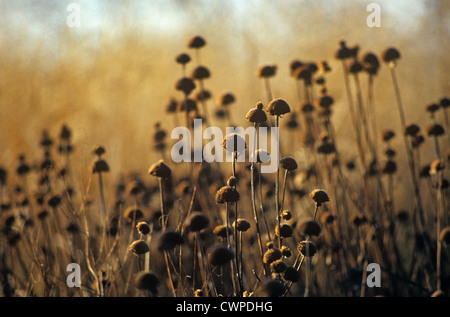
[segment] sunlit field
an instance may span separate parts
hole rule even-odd
[[[431,297],[450,295],[450,246],[449,173],[450,155],[449,42],[449,4],[445,1],[399,1],[394,5],[379,0],[381,26],[369,26],[366,1],[352,1],[352,5],[334,1],[262,1],[158,1],[147,4],[109,1],[78,1],[79,25],[70,25],[76,12],[57,0],[35,5],[34,1],[1,2],[0,69],[0,291],[1,297]],[[193,153],[196,148],[176,150],[182,137],[172,131],[186,131],[193,137],[200,130],[200,157]],[[207,144],[216,138],[215,161],[206,160]],[[231,128],[254,128],[255,134],[238,135],[226,133]],[[267,146],[252,141],[264,138],[263,129],[269,130]],[[219,129],[220,136],[204,137],[207,129]],[[272,141],[274,131],[278,131],[279,142]],[[243,152],[236,144],[246,145]]]

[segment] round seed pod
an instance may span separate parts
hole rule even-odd
[[[209,217],[202,213],[203,212],[196,211],[195,212],[191,212],[191,214],[186,218],[185,223],[185,227],[192,231],[197,232],[209,226],[210,221]]]
[[[199,49],[205,46],[206,44],[206,42],[204,38],[198,35],[193,37],[188,41],[187,47],[188,46],[189,48],[198,49]]]
[[[132,252],[136,255],[142,255],[150,251],[150,249],[147,243],[143,240],[136,240],[130,244],[129,249]]]
[[[192,71],[191,77],[198,80],[206,79],[210,77],[211,75],[209,70],[207,67],[199,65]]]
[[[269,78],[275,76],[277,68],[277,66],[275,65],[263,65],[259,67],[256,72],[256,76],[262,78]]]
[[[149,169],[148,174],[161,178],[167,179],[168,178],[171,176],[172,172],[171,168],[169,166],[165,164],[163,160],[161,160],[156,163],[152,165]]]
[[[293,267],[292,266],[288,266],[283,273],[283,278],[288,281],[293,282],[293,283],[298,282],[299,278],[299,274],[297,270]]]
[[[135,284],[136,287],[141,290],[146,290],[150,291],[154,295],[158,294],[157,293],[157,289],[160,284],[160,281],[157,275],[153,272],[141,271],[142,272],[137,273],[134,280]]]
[[[266,264],[269,264],[277,260],[281,259],[282,255],[281,251],[279,249],[273,248],[269,248],[264,254],[263,258],[263,262]]]
[[[439,104],[442,108],[446,108],[450,106],[450,98],[446,97],[442,97],[444,98],[441,98]]]
[[[378,58],[374,53],[370,53],[370,52],[364,55],[362,59],[363,65],[364,70],[368,73],[372,75],[376,75],[379,69],[380,65]]]
[[[186,53],[182,53],[178,55],[177,55],[175,59],[178,64],[180,64],[184,65],[190,62],[191,60],[191,56]]]
[[[100,145],[95,145],[92,150],[92,153],[98,156],[99,156],[103,155],[106,151],[104,147]]]
[[[267,111],[270,115],[275,116],[280,116],[290,112],[291,111],[290,107],[287,103],[287,102],[282,99],[278,98],[273,100],[269,103],[267,107]]]
[[[245,140],[242,136],[237,133],[234,133],[227,135],[223,140],[222,144],[224,149],[225,149],[230,152],[237,152],[239,153],[246,149],[247,147]]]
[[[237,231],[245,232],[246,231],[250,228],[250,224],[247,220],[240,218],[242,219],[236,219],[238,220],[233,223],[233,227],[235,227]]]
[[[93,174],[98,173],[104,173],[109,172],[109,166],[105,160],[98,158],[100,159],[98,159],[92,163],[91,168],[91,170]]]
[[[302,66],[297,68],[294,73],[294,78],[296,78],[298,80],[304,80],[307,85],[311,84],[312,77],[312,73],[310,67],[307,66],[309,65],[304,65]]]
[[[331,96],[327,95],[324,95],[320,97],[317,103],[317,105],[321,108],[325,108],[327,109],[333,105],[334,101],[334,100]]]
[[[348,71],[352,74],[356,74],[363,71],[363,66],[360,62],[355,60],[352,64],[350,64]]]
[[[284,295],[287,289],[286,286],[282,280],[278,278],[274,278],[276,279],[269,279],[265,281],[259,289],[257,289],[256,296],[259,297],[280,297]]]
[[[292,237],[293,233],[293,229],[292,226],[286,223],[282,223],[279,229],[277,225],[275,230],[276,234],[283,238],[287,238]]]
[[[175,89],[180,91],[184,92],[185,95],[189,95],[196,87],[195,83],[194,82],[191,78],[183,77],[176,82]]]
[[[292,171],[297,169],[298,167],[298,165],[294,158],[288,156],[284,156],[286,157],[281,158],[279,162],[281,168],[282,168],[288,171]]]
[[[329,201],[329,198],[327,194],[324,190],[319,189],[315,189],[309,195],[312,200],[315,201],[318,206],[322,205],[321,204]]]
[[[323,60],[321,61],[320,61],[318,66],[320,71],[323,73],[326,73],[331,71],[331,67],[329,65],[327,61]]]
[[[228,230],[228,235],[231,235],[233,230],[225,225],[219,225],[214,228],[213,233],[219,237],[223,238],[227,238],[227,232]]]
[[[157,248],[160,252],[167,251],[174,249],[175,247],[184,243],[184,240],[180,233],[176,231],[168,229],[161,233],[159,235],[157,239]]]
[[[240,197],[239,193],[236,189],[232,187],[227,185],[220,188],[216,193],[216,203],[221,204],[235,202],[239,201]]]
[[[211,97],[212,96],[210,91],[206,89],[203,89],[197,93],[195,97],[197,101],[201,102],[204,101],[209,100]]]
[[[425,139],[423,135],[420,134],[415,136],[414,137],[412,141],[412,146],[413,148],[417,148],[426,141],[425,140]]]
[[[313,257],[317,251],[317,250],[315,246],[312,242],[308,241],[303,241],[299,243],[297,248],[299,252],[303,255],[307,257]],[[308,249],[309,247],[309,251]]]
[[[297,118],[297,115],[294,111],[290,116],[288,121],[286,123],[286,127],[290,129],[296,129],[299,125]]]
[[[235,102],[236,100],[235,95],[229,92],[227,92],[222,94],[218,97],[218,105],[223,106],[227,106]]]
[[[426,111],[432,114],[437,111],[439,110],[440,106],[439,104],[435,103],[431,103],[426,106]]]
[[[265,163],[269,161],[270,159],[270,155],[267,151],[260,149],[259,148],[256,152],[256,161],[259,163]]]
[[[270,269],[272,273],[276,273],[278,274],[282,273],[287,269],[287,265],[280,259],[275,261],[274,260],[271,264],[270,262]]]
[[[282,218],[282,219],[286,220],[286,221],[291,219],[292,217],[292,212],[289,210],[284,210],[284,212],[283,210],[281,214]]]
[[[53,195],[49,197],[47,201],[47,205],[50,207],[55,208],[59,206],[62,200],[61,196],[57,195]]]
[[[350,58],[352,56],[351,49],[346,46],[346,42],[344,41],[340,41],[340,48],[336,51],[335,56],[337,59],[342,60]]]
[[[395,132],[391,130],[384,130],[382,133],[381,138],[383,142],[387,142],[391,140],[395,135]]]
[[[185,98],[185,99],[179,102],[177,106],[177,110],[180,112],[184,112],[186,111],[190,113],[191,112],[197,112],[198,108],[197,103],[196,101],[190,98]]]
[[[60,139],[65,140],[69,140],[71,136],[71,130],[64,124],[61,128],[60,133],[59,135]]]
[[[258,102],[255,108],[250,109],[246,116],[246,120],[253,123],[263,123],[267,121],[267,117],[266,113],[263,109],[264,106],[263,106],[262,102]]]
[[[324,211],[326,212],[323,212],[320,218],[321,222],[324,224],[330,224],[334,221],[335,217],[328,211]]]
[[[150,226],[145,222],[139,222],[136,226],[136,228],[140,234],[144,235],[148,235],[146,234],[150,233]]]
[[[226,245],[220,244],[216,244],[211,247],[208,251],[208,260],[211,266],[216,267],[214,266],[219,266],[227,264],[230,261],[234,258],[234,254]]]
[[[238,182],[238,179],[234,176],[230,176],[227,181],[227,185],[231,187],[236,187]]]
[[[400,210],[396,212],[396,217],[399,221],[401,223],[405,223],[409,218],[409,214],[407,210]]]
[[[382,173],[385,174],[391,175],[395,173],[397,170],[397,166],[396,162],[392,160],[389,160],[385,162],[385,164],[382,169]]]
[[[327,155],[335,152],[335,147],[334,143],[330,142],[324,142],[317,147],[317,151],[318,153]]]
[[[420,132],[420,127],[417,125],[413,123],[408,125],[407,125],[404,130],[404,134],[410,136],[414,137],[415,136]]]
[[[382,57],[383,61],[387,63],[391,62],[395,62],[396,60],[400,58],[400,53],[397,49],[390,47],[391,48],[387,48],[384,52],[383,50]]]
[[[315,110],[314,106],[310,103],[305,103],[301,105],[301,112],[306,114],[311,113]]]
[[[314,220],[308,220],[301,222],[298,227],[299,230],[303,235],[308,236],[308,235],[312,236],[316,236],[320,235],[321,229],[321,228],[318,222]]]
[[[431,125],[427,128],[427,135],[430,136],[440,136],[444,134],[445,132],[445,131],[441,124],[435,123]]]
[[[299,60],[293,60],[290,64],[290,72],[291,76],[293,76],[295,72],[298,68],[303,66],[305,64]]]
[[[449,245],[450,245],[450,226],[446,226],[448,227],[443,228],[440,233],[439,237],[439,241],[440,241]]]
[[[124,212],[123,217],[126,218],[129,223],[130,223],[134,220],[133,219],[136,221],[142,218],[143,218],[144,215],[141,209],[133,207],[128,207]]]

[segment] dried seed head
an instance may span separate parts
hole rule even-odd
[[[131,251],[136,255],[142,255],[150,251],[148,244],[143,240],[136,240],[130,244],[129,249]]]
[[[263,106],[262,102],[258,102],[255,108],[250,109],[246,116],[246,120],[253,123],[263,123],[267,121],[267,117],[266,113],[263,109],[264,106]]]
[[[265,163],[269,161],[270,159],[270,154],[266,151],[262,149],[258,149],[256,152],[256,161],[259,163]]]
[[[235,95],[229,92],[227,92],[222,94],[218,97],[218,105],[223,106],[227,106],[235,102],[236,100]]]
[[[227,185],[231,187],[236,187],[238,182],[238,179],[234,176],[230,176],[228,180],[227,181]]]
[[[293,283],[298,282],[299,278],[299,274],[297,270],[293,267],[292,266],[288,266],[285,270],[283,274],[283,278],[288,281],[293,282]]]
[[[216,202],[219,204],[230,203],[239,201],[240,197],[239,193],[236,189],[232,187],[227,185],[222,187],[217,191],[216,196]]]
[[[266,243],[267,250],[268,249],[273,249],[274,247],[274,245],[272,241],[270,241]]]
[[[313,104],[307,102],[303,104],[302,103],[300,111],[305,114],[307,114],[312,113],[315,109],[313,105]]]
[[[450,226],[446,226],[448,227],[443,228],[440,233],[439,238],[440,241],[447,244],[448,245],[450,245]]]
[[[426,111],[432,114],[437,111],[439,110],[440,106],[439,104],[435,103],[431,103],[426,106]]]
[[[234,258],[234,254],[226,245],[220,244],[216,244],[211,247],[208,251],[208,258],[210,265],[214,267],[217,266],[224,265],[226,264]]]
[[[394,174],[397,170],[397,164],[392,160],[388,160],[387,162],[386,160],[384,167],[383,165],[382,172],[383,174],[387,174],[389,175]]]
[[[91,166],[91,170],[93,174],[98,173],[102,173],[109,172],[109,166],[106,161],[100,158],[97,159],[97,160],[93,162]]]
[[[185,77],[183,77],[177,81],[175,86],[176,90],[178,90],[184,92],[185,95],[189,95],[196,87],[195,83],[194,82],[191,78]]]
[[[197,106],[197,102],[193,99],[189,98],[185,98],[185,99],[179,102],[177,106],[177,110],[180,112],[184,112],[186,111],[190,113],[191,112],[197,112],[198,108]]]
[[[368,221],[367,217],[363,215],[359,214],[355,215],[354,215],[350,218],[350,222],[354,225],[358,227],[363,225],[367,223]]]
[[[298,167],[298,165],[294,158],[288,156],[284,156],[286,157],[281,158],[279,162],[281,168],[282,168],[288,171],[292,171],[297,169]]]
[[[47,203],[48,206],[54,208],[58,207],[61,202],[62,201],[61,196],[57,195],[53,195],[48,198]]]
[[[240,153],[244,151],[247,147],[245,140],[242,136],[237,133],[234,133],[227,135],[223,140],[222,144],[224,149],[225,149],[230,152],[236,152]]]
[[[444,98],[441,98],[439,103],[442,108],[446,108],[450,106],[450,98],[446,97],[442,97]]]
[[[239,219],[233,223],[233,227],[236,228],[237,231],[245,232],[246,231],[250,228],[250,224],[247,220],[240,218],[242,219]]]
[[[429,174],[432,175],[434,175],[438,173],[439,172],[444,169],[445,165],[444,164],[441,160],[437,159],[430,164]]]
[[[286,220],[286,221],[291,219],[292,217],[292,212],[289,210],[284,210],[284,212],[283,210],[281,214],[282,218],[282,219]]]
[[[210,77],[211,75],[209,70],[207,67],[199,65],[192,71],[191,77],[198,80],[206,79]]]
[[[430,136],[435,136],[435,137],[443,135],[445,132],[445,131],[441,124],[435,123],[433,124],[427,128],[427,135]]]
[[[267,107],[267,111],[270,115],[275,116],[280,116],[290,112],[291,111],[290,107],[287,103],[287,102],[280,98],[272,100]]]
[[[186,218],[185,223],[185,227],[191,231],[195,231],[193,232],[199,231],[209,226],[210,221],[209,217],[204,214],[204,213],[197,211],[194,212],[190,212],[192,213]]]
[[[295,73],[296,69],[304,65],[304,63],[298,60],[293,60],[290,64],[290,73],[292,77]]]
[[[98,156],[99,156],[103,155],[106,151],[104,147],[100,145],[95,145],[92,150],[92,153]]]
[[[209,100],[211,97],[212,96],[210,91],[206,89],[203,89],[197,93],[195,97],[197,101],[201,102],[204,101]]]
[[[274,261],[270,263],[270,269],[272,273],[278,273],[276,274],[282,273],[287,269],[287,265],[280,259],[275,261]]]
[[[172,230],[168,229],[170,230],[165,230],[164,232],[160,233],[157,239],[157,248],[160,252],[167,251],[174,249],[175,247],[184,243],[184,240],[180,233],[176,231]]]
[[[180,64],[184,65],[190,62],[191,61],[191,57],[187,54],[186,53],[182,53],[176,56],[176,62]]]
[[[277,68],[277,66],[275,65],[263,65],[258,68],[256,72],[256,76],[262,78],[269,78],[275,76]]]
[[[338,59],[342,60],[350,58],[352,56],[351,49],[346,46],[346,42],[345,41],[341,41],[340,44],[340,48],[336,51],[335,56]]]
[[[416,124],[413,123],[408,125],[404,128],[404,134],[410,136],[414,137],[415,136],[420,132],[420,127]]]
[[[318,222],[314,220],[307,220],[302,222],[301,222],[298,227],[299,230],[303,235],[308,236],[308,235],[313,236],[319,236],[321,231],[321,228]]]
[[[356,74],[363,71],[363,66],[360,62],[355,60],[350,65],[348,71],[352,74]]]
[[[157,294],[157,289],[160,284],[160,281],[156,274],[152,272],[144,271],[140,271],[142,272],[137,273],[135,277],[135,284],[138,289],[143,290],[147,290],[151,292],[155,295]]]
[[[364,55],[362,59],[364,70],[371,75],[376,75],[379,69],[380,65],[378,58],[375,54],[369,52]]]
[[[324,142],[317,147],[317,151],[318,153],[327,155],[335,152],[336,149],[334,143],[330,142]]]
[[[321,108],[327,109],[333,105],[334,101],[334,100],[331,96],[327,95],[322,95],[317,102],[317,105]]]
[[[206,44],[206,42],[204,38],[200,36],[196,35],[198,36],[195,36],[189,40],[187,46],[190,48],[199,49],[205,46]]]
[[[150,233],[150,226],[145,222],[139,222],[138,224],[137,222],[136,228],[140,234],[144,235],[148,235],[146,234]]]
[[[314,189],[310,194],[310,198],[314,201],[315,201],[318,206],[322,205],[321,204],[329,201],[329,198],[327,194],[324,190],[318,189]]]
[[[281,259],[282,255],[281,251],[278,249],[271,247],[273,248],[270,248],[265,252],[263,257],[263,261],[265,264],[269,264],[277,260]]]
[[[161,178],[167,179],[168,178],[171,176],[172,172],[171,168],[169,166],[165,164],[163,160],[161,160],[156,163],[152,165],[149,169],[148,174]]]
[[[279,228],[277,225],[275,229],[276,234],[283,238],[293,237],[292,236],[293,234],[293,230],[292,226],[286,223],[282,223]]]
[[[395,132],[391,130],[384,130],[382,133],[381,137],[382,141],[387,142],[391,140],[395,135]]]
[[[292,252],[290,248],[286,246],[282,246],[280,252],[281,250],[282,256],[287,258],[291,256],[292,254]]]
[[[299,243],[297,248],[300,253],[306,257],[313,257],[317,251],[316,247],[315,246],[312,242],[308,241],[303,241]]]
[[[398,50],[394,48],[390,47],[392,48],[387,48],[382,54],[382,58],[384,62],[388,63],[392,62],[396,62],[396,60],[400,58],[400,54]]]
[[[219,225],[214,228],[213,233],[219,237],[223,238],[227,238],[227,232],[228,230],[228,235],[231,235],[233,230],[225,225]]]

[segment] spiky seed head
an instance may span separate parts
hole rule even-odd
[[[124,211],[123,216],[130,224],[133,220],[133,219],[136,221],[142,218],[143,218],[144,215],[141,209],[136,207],[130,206]]]
[[[216,202],[219,204],[230,203],[239,201],[240,197],[239,193],[236,189],[232,187],[227,185],[222,187],[217,191],[216,196]]]
[[[395,173],[397,170],[397,165],[395,161],[391,160],[387,160],[385,163],[385,164],[382,169],[382,173],[385,174],[391,175]]]
[[[165,164],[163,160],[161,160],[156,163],[152,165],[149,169],[148,174],[149,174],[156,177],[166,179],[170,177],[172,173],[172,171],[170,167],[166,164]]]
[[[379,69],[380,65],[378,57],[373,53],[369,52],[362,57],[362,59],[363,67],[366,72],[371,75],[376,75]]]
[[[265,252],[263,257],[263,261],[265,264],[269,264],[277,260],[281,259],[282,255],[281,251],[280,250],[273,247],[271,248],[270,248]]]
[[[103,155],[106,151],[104,147],[100,145],[95,145],[92,150],[92,153],[98,156],[99,156]]]
[[[282,273],[286,270],[287,266],[281,259],[274,261],[270,263],[270,269],[272,273],[276,273],[278,274]]]
[[[414,137],[415,136],[420,132],[420,128],[417,124],[411,123],[413,124],[408,124],[404,129],[404,134],[410,136]]]
[[[146,234],[150,233],[150,226],[145,222],[139,222],[138,224],[137,222],[136,228],[140,234],[144,235],[148,235]]]
[[[351,49],[346,46],[346,42],[344,41],[340,41],[340,46],[338,50],[336,51],[335,56],[337,59],[342,60],[350,58],[352,57]]]
[[[391,130],[387,129],[382,132],[381,138],[383,142],[387,142],[391,140],[395,135],[395,132]]]
[[[143,240],[136,240],[130,244],[129,249],[132,252],[136,255],[142,255],[150,251],[150,249],[147,243]]]
[[[310,198],[319,206],[323,203],[328,202],[329,200],[328,194],[323,190],[319,189],[314,189],[310,194]]]
[[[382,52],[382,57],[383,61],[387,63],[394,62],[400,58],[400,52],[395,48],[391,47]]]
[[[219,237],[223,238],[227,238],[227,232],[228,230],[228,235],[230,235],[232,234],[232,230],[231,228],[226,226],[227,225],[219,225],[214,228],[213,233]]]
[[[268,104],[266,111],[270,113],[269,114],[273,116],[281,116],[291,111],[290,107],[286,101],[282,99],[278,98],[273,100]]]
[[[222,93],[218,98],[218,105],[223,106],[227,106],[235,102],[236,100],[236,99],[233,93],[229,92],[225,92],[227,93]]]

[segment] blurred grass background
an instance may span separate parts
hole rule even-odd
[[[150,145],[154,122],[161,119],[164,129],[171,131],[173,121],[164,116],[164,108],[171,97],[181,98],[181,94],[174,89],[175,81],[182,76],[180,68],[175,62],[175,56],[183,52],[195,55],[187,47],[187,40],[195,35],[202,35],[208,43],[202,51],[202,64],[210,69],[212,77],[205,82],[215,97],[223,92],[232,91],[238,99],[232,110],[236,123],[246,126],[245,113],[260,100],[266,104],[263,82],[255,76],[256,69],[265,62],[279,66],[276,77],[272,81],[273,94],[296,107],[297,101],[294,80],[289,77],[289,63],[294,59],[317,62],[326,59],[333,70],[328,77],[328,88],[336,103],[333,118],[340,136],[351,138],[350,145],[354,146],[340,62],[333,58],[340,40],[346,40],[349,45],[359,45],[361,53],[371,51],[379,55],[387,46],[395,46],[403,55],[397,70],[408,121],[426,124],[425,105],[449,93],[449,69],[450,1],[419,1],[375,1],[381,5],[381,28],[370,28],[366,25],[368,1],[273,1],[265,0],[241,1],[68,1],[1,1],[0,6],[0,132],[0,162],[7,168],[16,165],[18,153],[26,153],[30,160],[39,159],[42,154],[33,152],[45,127],[56,138],[63,123],[72,128],[78,166],[85,175],[92,157],[89,152],[94,144],[105,145],[112,173],[117,177],[127,171],[146,171],[155,158]],[[400,126],[388,69],[383,65],[375,83],[377,115],[380,129]],[[66,23],[68,3],[81,5],[81,28],[69,28]],[[188,65],[187,74],[194,68],[194,60]]]

